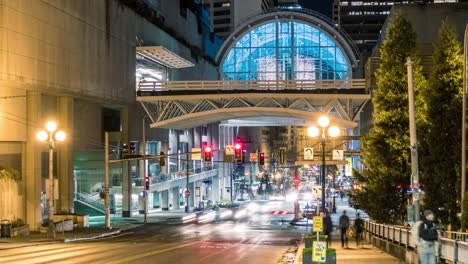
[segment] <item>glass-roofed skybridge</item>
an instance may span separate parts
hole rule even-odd
[[[351,41],[336,28],[328,19],[317,13],[306,11],[275,10],[269,13],[253,17],[243,23],[227,38],[217,55],[220,77],[220,81],[166,81],[140,82],[138,86],[138,99],[152,119],[152,127],[183,129],[215,122],[237,125],[308,125],[310,120],[317,120],[318,115],[325,113],[334,119],[334,123],[345,128],[356,128],[360,112],[370,96],[367,90],[363,79],[353,79],[353,70],[358,63],[356,51]]]

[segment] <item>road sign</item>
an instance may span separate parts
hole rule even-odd
[[[344,151],[342,150],[333,150],[333,160],[343,160],[344,158]]]
[[[185,197],[189,197],[191,194],[191,193],[187,188],[184,193]]]
[[[225,148],[225,155],[231,156],[235,154],[235,152],[234,145],[226,145]]]
[[[315,216],[314,218],[313,216],[313,232],[322,232],[323,230],[323,218],[319,216]]]
[[[294,186],[298,187],[299,186],[301,182],[300,177],[296,177],[298,176],[294,177],[292,181]]]
[[[313,248],[312,257],[312,262],[318,262],[325,263],[326,261],[326,247],[327,249],[326,241],[313,241],[313,245],[312,250]]]
[[[250,153],[250,162],[257,162],[258,158],[258,157],[257,153]]]
[[[192,160],[201,160],[202,156],[201,158],[201,148],[192,148],[191,153],[192,151],[191,158],[192,156]]]
[[[309,147],[305,147],[307,148],[304,148],[304,160],[312,160],[314,159],[313,152],[313,148]]]

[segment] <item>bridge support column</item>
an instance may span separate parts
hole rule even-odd
[[[191,182],[193,183],[189,183],[189,189],[191,193],[191,194],[189,198],[189,205],[190,207],[194,207],[195,205],[195,182]]]
[[[138,204],[139,214],[144,214],[145,210],[145,197],[144,197],[139,194],[138,195]]]
[[[179,187],[175,187],[171,189],[172,193],[172,205],[173,209],[178,209],[180,208],[179,199]]]
[[[169,210],[169,191],[167,190],[165,190],[161,192],[161,197],[160,195],[161,200],[160,201],[161,209],[164,210]]]
[[[214,176],[216,177],[212,177],[212,185],[211,196],[211,200],[214,202],[220,202],[220,192],[224,190],[220,189],[220,177],[218,176]]]

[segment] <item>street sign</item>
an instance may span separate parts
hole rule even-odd
[[[296,177],[298,176],[294,177],[292,181],[294,186],[297,187],[299,186],[301,182],[300,177]]]
[[[305,147],[307,148],[304,148],[304,160],[313,160],[314,158],[313,152],[313,148],[309,147]]]
[[[184,193],[185,197],[189,197],[191,194],[191,193],[187,188]]]
[[[234,145],[226,145],[225,150],[225,155],[229,156],[233,156],[235,153]]]
[[[191,158],[192,156],[192,160],[201,160],[202,156],[201,158],[201,148],[192,148],[191,153],[192,151]]]
[[[313,216],[313,232],[322,232],[323,230],[323,218],[319,216],[315,216],[314,218]]]
[[[333,150],[333,160],[343,160],[344,158],[344,151],[342,150]]]
[[[257,162],[258,158],[258,157],[257,153],[250,153],[250,162]]]
[[[327,249],[326,241],[313,241],[313,243],[312,262],[316,262],[325,263],[326,261],[326,247]]]

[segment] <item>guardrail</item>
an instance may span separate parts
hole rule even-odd
[[[138,84],[138,91],[180,91],[201,90],[208,91],[231,90],[304,90],[331,89],[366,89],[366,83],[365,79],[340,79],[338,80],[209,80],[199,81],[195,80],[189,81],[140,81]]]
[[[447,260],[454,263],[468,264],[468,233],[454,232],[442,232],[440,239],[436,243],[436,254],[440,260]],[[370,221],[365,221],[365,231],[372,235],[399,245],[405,246],[407,250],[414,250],[415,246],[413,242],[412,233],[410,229],[405,227],[380,224]]]

